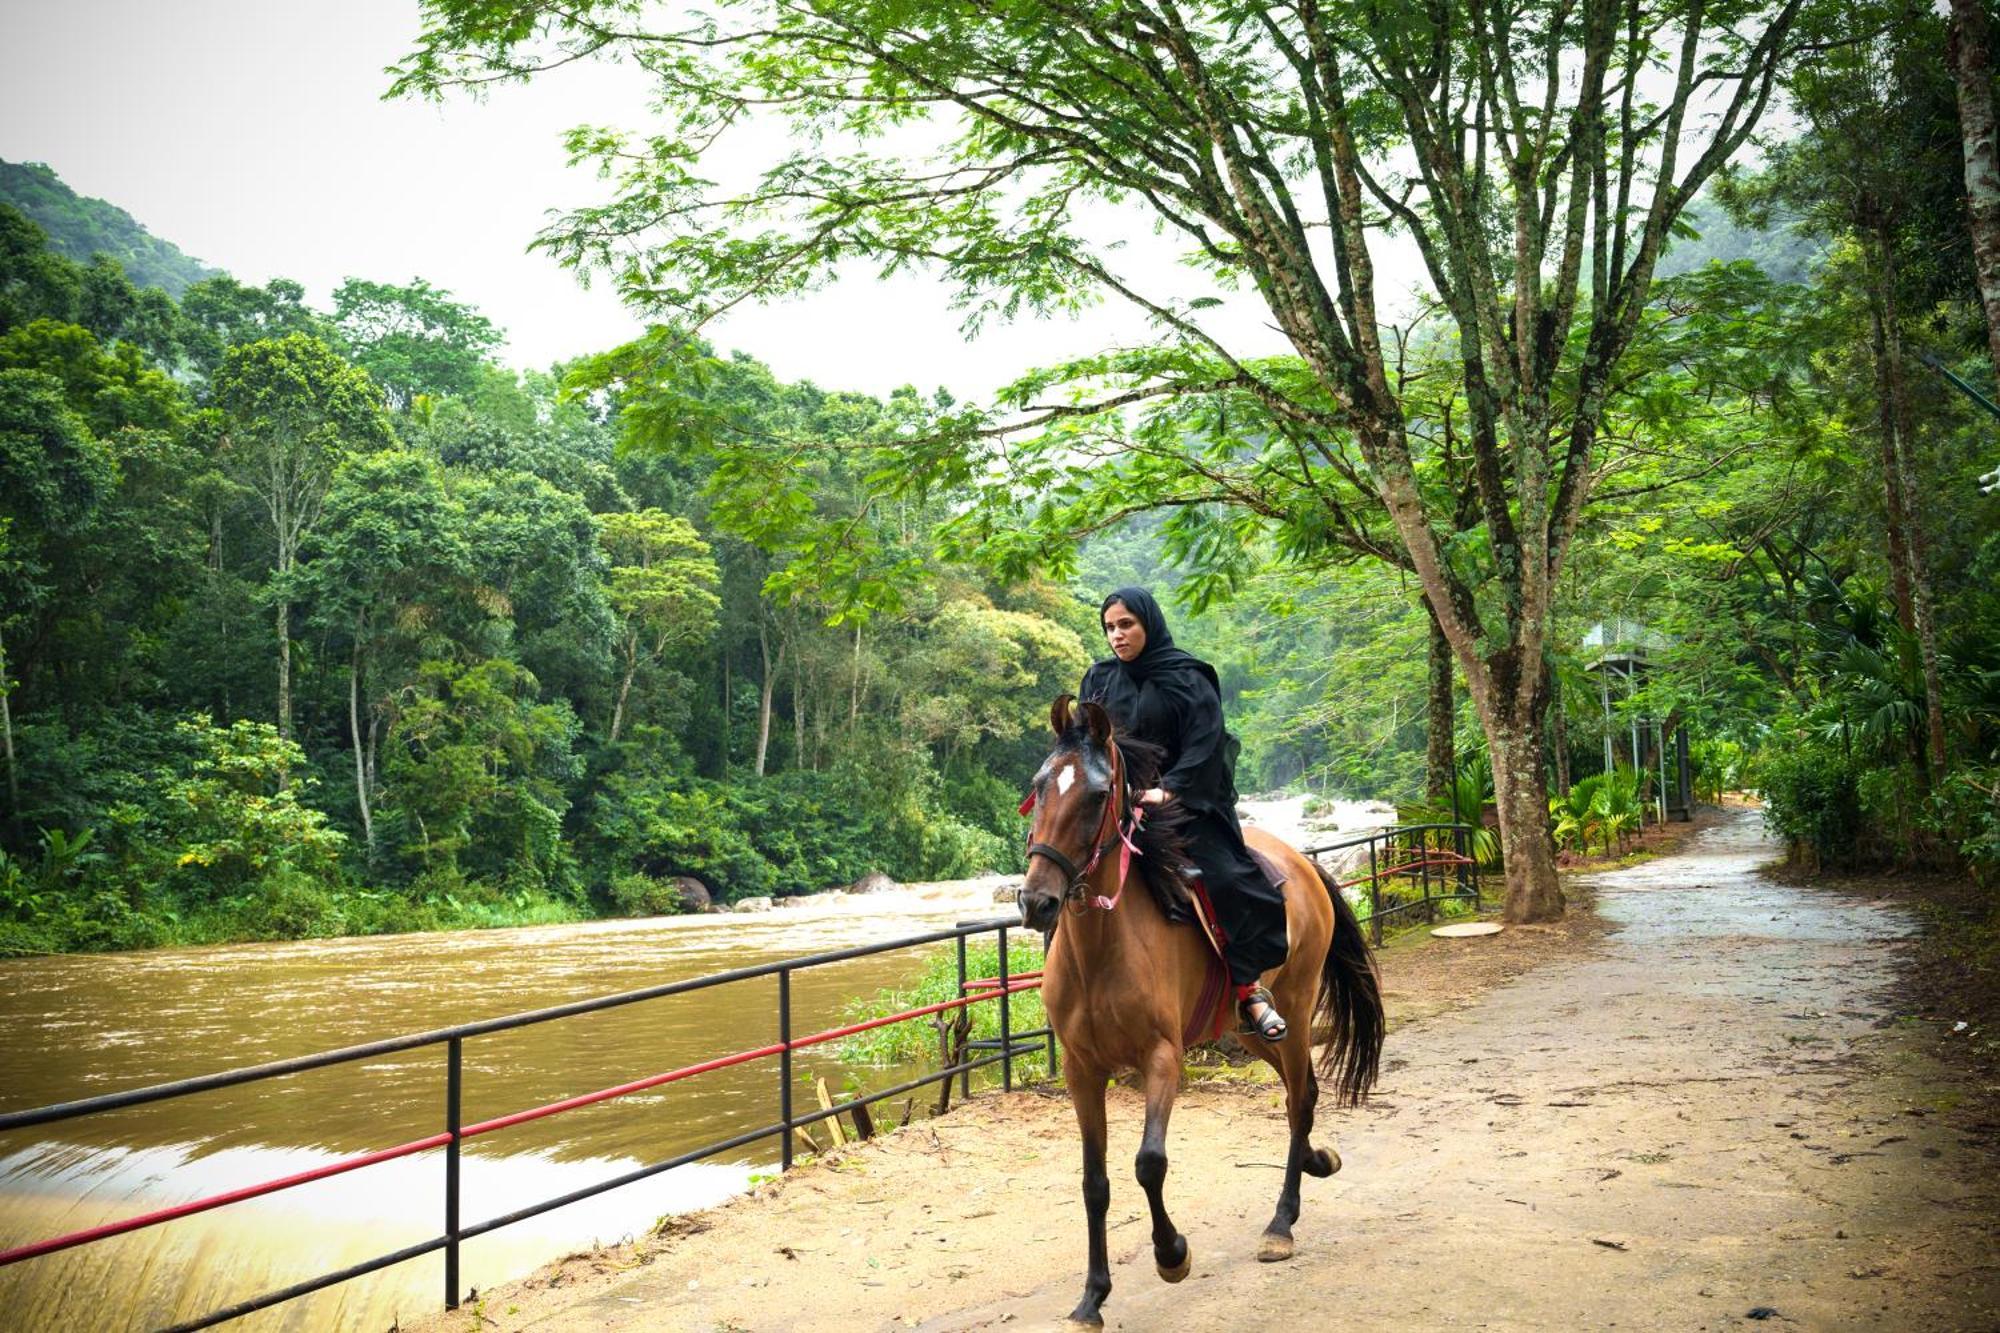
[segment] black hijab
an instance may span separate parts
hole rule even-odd
[[[1190,653],[1176,647],[1159,604],[1148,590],[1137,587],[1123,587],[1108,595],[1100,604],[1099,621],[1101,630],[1104,616],[1110,605],[1120,602],[1139,620],[1145,632],[1145,644],[1139,656],[1128,662],[1113,656],[1105,665],[1120,672],[1135,686],[1159,673],[1187,667],[1199,668],[1215,682],[1213,670]]]
[[[1100,619],[1111,604],[1122,603],[1143,625],[1147,640],[1141,653],[1129,663],[1114,656],[1097,661],[1085,674],[1079,696],[1105,705],[1120,728],[1166,751],[1166,769],[1157,781],[1193,809],[1213,812],[1234,828],[1233,760],[1236,749],[1223,724],[1218,676],[1213,667],[1175,645],[1157,600],[1143,588],[1127,587],[1113,592],[1100,604]]]

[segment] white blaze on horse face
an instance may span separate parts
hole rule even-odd
[[[1067,763],[1062,766],[1057,775],[1056,783],[1059,794],[1066,794],[1076,779],[1076,772],[1074,763]]]

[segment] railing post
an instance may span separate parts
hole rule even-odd
[[[1453,830],[1454,853],[1458,858],[1456,870],[1457,891],[1461,896],[1466,893],[1468,886],[1468,864],[1470,857],[1469,827],[1462,824],[1455,824]]]
[[[998,929],[999,951],[998,975],[1002,1049],[1003,1091],[1012,1092],[1012,1048],[1009,983],[1008,928],[1002,924]]]
[[[778,972],[779,994],[779,1026],[780,1116],[783,1126],[781,1133],[781,1171],[789,1171],[793,1164],[793,1140],[794,1134],[792,1092],[793,1087],[790,968]]]
[[[1376,840],[1372,837],[1367,844],[1368,848],[1370,871],[1370,897],[1371,911],[1370,924],[1372,943],[1378,947],[1382,944],[1382,936],[1380,908],[1379,876],[1376,849]]]
[[[961,932],[956,941],[958,998],[966,998],[967,968],[967,936]],[[964,1069],[958,1074],[961,1100],[970,1097],[970,1069]],[[953,1022],[964,1020],[969,1025],[972,1018],[969,1005],[954,1012]],[[962,1053],[960,1063],[966,1063]]]
[[[449,1039],[447,1051],[446,1128],[450,1138],[446,1146],[445,1167],[444,1232],[446,1242],[444,1264],[445,1304],[447,1310],[457,1310],[460,1304],[460,1239],[460,1173],[462,1113],[462,1038]]]
[[[1435,909],[1431,892],[1431,866],[1429,855],[1432,849],[1430,845],[1436,830],[1425,828],[1418,831],[1418,845],[1421,891],[1426,913],[1426,923],[1435,923]]]

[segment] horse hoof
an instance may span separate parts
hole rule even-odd
[[[1101,1317],[1087,1321],[1072,1316],[1064,1320],[1062,1325],[1063,1333],[1100,1333],[1103,1328],[1103,1322]]]
[[[1288,1261],[1294,1256],[1294,1243],[1291,1237],[1266,1233],[1262,1239],[1257,1257],[1259,1262],[1268,1263]]]
[[[1314,1150],[1306,1159],[1303,1165],[1306,1173],[1316,1178],[1324,1178],[1332,1176],[1342,1168],[1342,1160],[1339,1155],[1331,1150],[1322,1148]]]
[[[1183,1281],[1191,1272],[1191,1253],[1183,1238],[1181,1259],[1177,1265],[1156,1264],[1159,1275],[1163,1281],[1173,1284]]]

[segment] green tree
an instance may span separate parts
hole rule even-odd
[[[1547,698],[1543,658],[1562,565],[1594,481],[1604,413],[1672,227],[1705,182],[1747,141],[1769,100],[1804,0],[1711,9],[1674,0],[1453,6],[1133,4],[1099,14],[1050,3],[972,10],[871,3],[808,11],[745,0],[686,33],[632,32],[615,3],[522,10],[486,0],[431,0],[416,50],[397,68],[396,90],[437,95],[459,83],[532,75],[527,46],[551,38],[589,54],[631,57],[658,71],[668,129],[638,144],[611,131],[578,131],[571,146],[619,179],[618,197],[554,224],[541,243],[568,264],[606,268],[633,302],[699,323],[736,303],[805,291],[847,261],[939,267],[976,318],[1126,300],[1154,322],[1155,345],[1088,359],[1041,383],[1064,401],[1018,397],[1000,414],[962,413],[941,433],[930,479],[962,479],[1006,458],[971,446],[1013,426],[1114,412],[1135,401],[1235,392],[1251,395],[1308,438],[1352,437],[1374,502],[1382,506],[1458,659],[1493,754],[1512,921],[1560,915],[1539,746]],[[1394,334],[1379,312],[1374,241],[1384,223],[1415,240],[1436,302],[1454,330],[1468,408],[1464,443],[1478,491],[1479,561],[1470,564],[1447,544],[1454,527],[1422,488]],[[1143,291],[1085,219],[1086,204],[1133,208],[1185,239],[1206,288]],[[1234,286],[1253,291],[1310,376],[1303,385],[1275,379],[1216,334],[1203,311]],[[697,166],[752,109],[788,120],[795,145],[743,188],[713,186]]]
[[[335,470],[349,454],[386,447],[392,438],[379,393],[366,373],[340,359],[327,345],[307,335],[295,334],[228,349],[215,378],[212,396],[226,423],[222,453],[228,468],[260,500],[272,540],[273,562],[270,589],[278,648],[276,716],[281,738],[292,739],[291,624],[294,570],[303,541],[319,521]]]
[[[332,342],[333,332],[327,320],[304,304],[304,287],[291,279],[275,278],[261,287],[242,283],[229,275],[219,275],[191,285],[180,303],[183,326],[181,344],[192,366],[204,376],[213,376],[230,348],[301,333]]]
[[[614,745],[619,739],[633,682],[641,666],[659,662],[670,648],[701,644],[713,633],[720,602],[715,592],[720,580],[710,547],[687,521],[656,509],[601,516],[603,544],[609,560],[609,599],[621,622],[617,648],[622,670],[608,735]]]
[[[469,562],[463,510],[448,497],[441,468],[427,455],[391,450],[352,459],[340,468],[328,493],[323,518],[308,542],[301,590],[315,620],[346,637],[348,652],[348,718],[358,812],[370,860],[376,847],[372,802],[382,727],[406,678],[390,666],[392,656],[404,657],[413,670],[438,619],[437,603],[465,586]]]
[[[349,278],[334,293],[334,324],[356,359],[382,387],[393,408],[406,409],[420,396],[463,396],[475,390],[482,365],[503,340],[501,332],[471,306],[453,300],[450,294],[418,278],[403,286]]]

